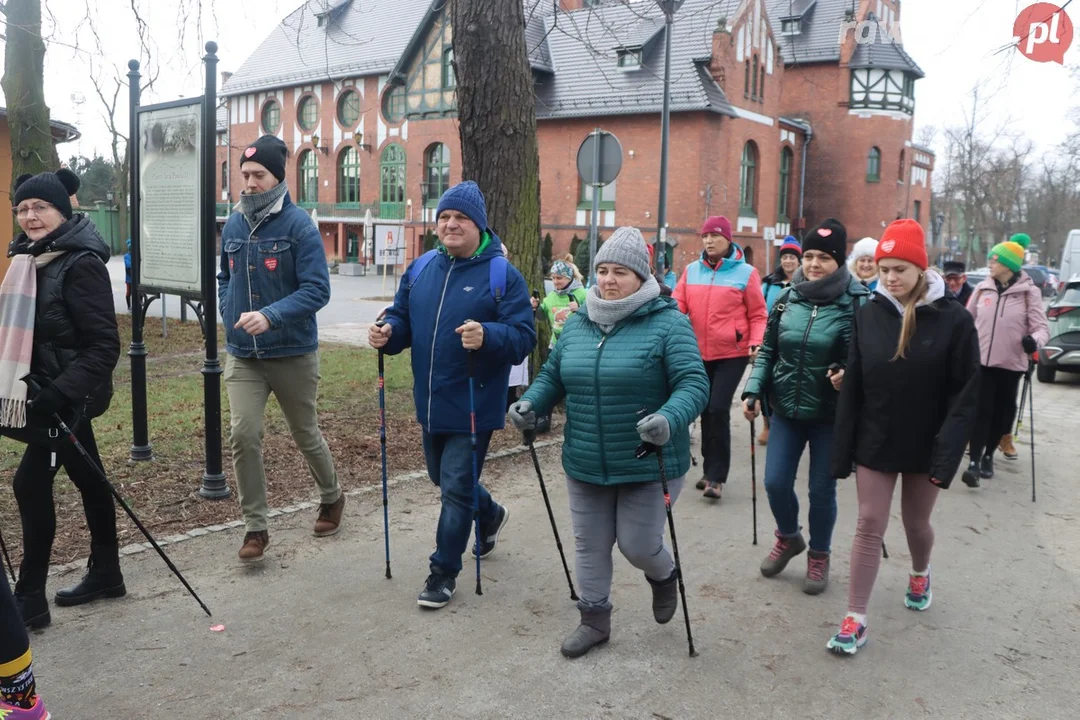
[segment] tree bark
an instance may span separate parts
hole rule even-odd
[[[51,132],[49,107],[45,104],[43,72],[45,45],[41,35],[41,0],[9,0],[4,6],[6,17],[5,71],[1,82],[6,100],[11,149],[13,181],[24,173],[35,174],[59,169],[60,163]]]
[[[490,226],[500,237],[511,254],[511,260],[524,276],[530,290],[543,293],[540,220],[539,163],[533,83],[524,34],[524,7],[522,3],[503,0],[451,0],[450,5],[463,178],[476,181],[485,195]],[[539,350],[548,346],[548,328],[537,327],[540,336],[534,356],[534,367],[539,368]]]

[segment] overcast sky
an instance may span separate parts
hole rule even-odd
[[[902,0],[901,17],[905,47],[927,75],[916,84],[916,126],[962,125],[965,107],[970,112],[970,90],[978,84],[986,101],[984,122],[987,130],[1004,126],[1033,138],[1041,150],[1049,150],[1072,126],[1064,117],[1080,100],[1066,67],[1080,64],[1080,52],[1075,41],[1065,57],[1066,66],[1030,62],[1013,49],[994,54],[1011,41],[1013,20],[1032,0]],[[55,118],[78,124],[84,135],[80,144],[61,148],[62,158],[76,152],[109,154],[109,135],[100,116],[101,105],[88,79],[91,72],[102,72],[104,62],[126,71],[127,60],[140,55],[135,24],[127,3],[116,0],[44,0],[57,21],[46,56],[45,95]],[[155,90],[145,102],[170,100],[202,92],[201,45],[194,16],[200,0],[140,0],[163,66]],[[219,43],[220,70],[235,70],[284,17],[301,3],[297,0],[203,0],[202,40],[214,39]],[[94,39],[84,21],[87,2],[95,12],[105,57],[94,57]],[[181,46],[179,29],[186,5],[190,16]],[[126,101],[122,95],[121,112],[126,127]],[[1079,3],[1071,17],[1080,22]],[[385,2],[392,8],[393,0],[364,0],[368,2]],[[940,133],[936,146],[941,149]]]

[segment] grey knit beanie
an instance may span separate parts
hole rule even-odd
[[[611,263],[622,265],[633,271],[645,282],[651,275],[648,249],[643,235],[637,228],[625,226],[615,230],[611,237],[604,241],[598,251],[593,265],[594,269],[600,264]]]

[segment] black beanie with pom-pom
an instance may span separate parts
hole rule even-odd
[[[26,199],[39,199],[49,203],[58,209],[66,220],[71,218],[73,213],[70,197],[76,194],[81,184],[78,175],[65,167],[54,173],[46,172],[33,176],[28,174],[20,176],[15,183],[15,192],[13,196],[13,203],[16,207]]]

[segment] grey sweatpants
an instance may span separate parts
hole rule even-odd
[[[609,598],[613,574],[612,549],[617,540],[620,550],[630,563],[654,580],[664,580],[670,577],[674,568],[672,556],[664,544],[666,517],[662,488],[660,482],[634,483],[604,486],[583,482],[567,477],[569,501],[576,544],[576,579],[580,596],[579,607],[584,610],[612,608]],[[669,493],[674,504],[684,484],[685,476],[668,481]]]

